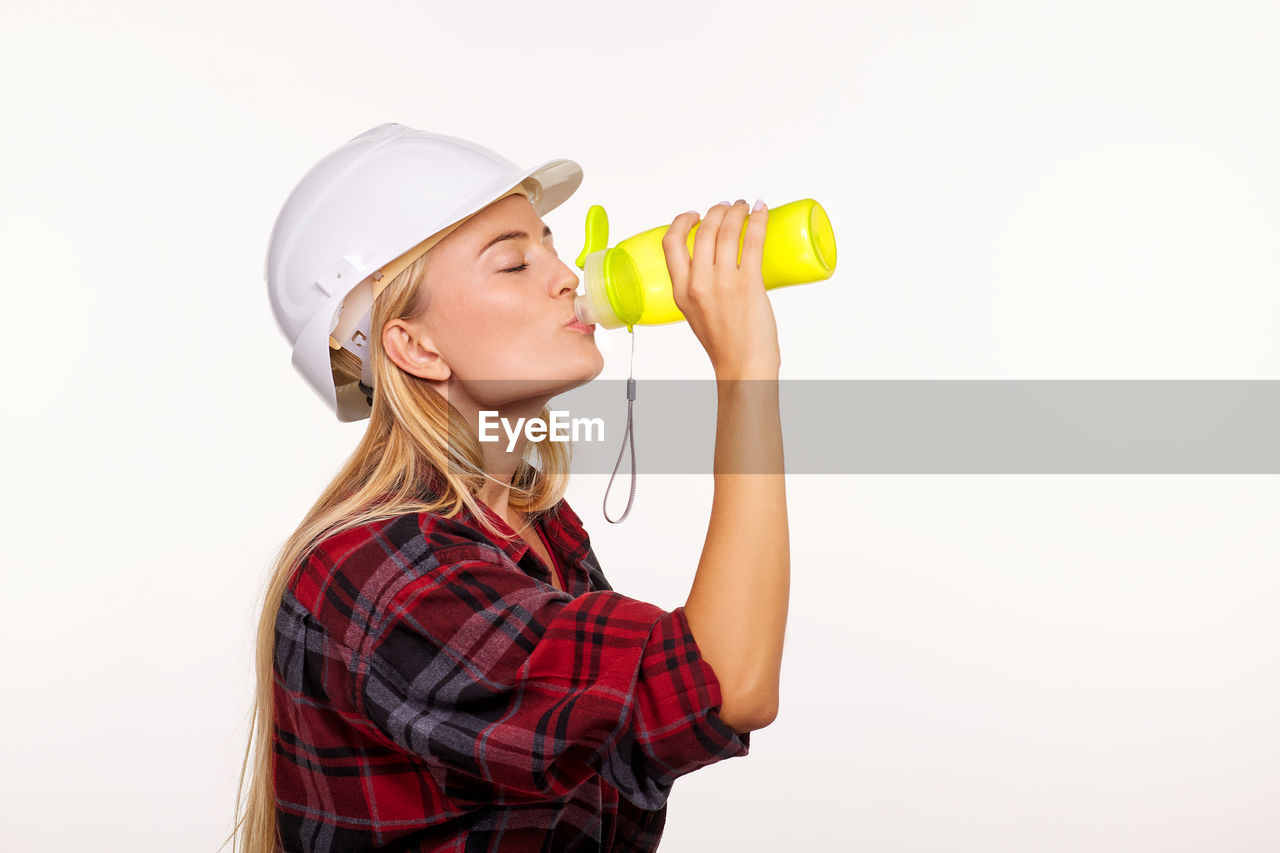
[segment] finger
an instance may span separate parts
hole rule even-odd
[[[730,269],[738,269],[739,247],[743,231],[743,226],[747,216],[747,206],[745,200],[738,200],[727,212],[721,224],[716,242],[716,264],[725,266]]]
[[[679,214],[673,221],[662,238],[662,245],[673,286],[673,292],[680,299],[687,288],[691,261],[687,245],[689,232],[700,217],[695,210]]]
[[[769,209],[760,201],[760,209],[749,214],[742,249],[742,254],[740,267],[748,276],[750,280],[762,279],[762,257]]]
[[[725,204],[717,204],[709,209],[698,228],[693,247],[691,275],[697,276],[700,271],[709,272],[715,261],[715,242],[718,231],[728,209]]]

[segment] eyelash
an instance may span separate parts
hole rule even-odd
[[[529,266],[528,262],[525,262],[520,265],[502,270],[502,272],[520,272],[526,270]],[[550,250],[553,255],[559,256],[554,248]]]

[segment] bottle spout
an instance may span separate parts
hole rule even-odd
[[[605,256],[615,250],[606,249],[589,254],[584,259],[583,293],[576,295],[574,306],[575,314],[580,322],[589,325],[595,324],[607,329],[617,328],[625,324],[617,316],[608,296],[605,272]]]
[[[575,298],[574,309],[577,320],[586,325],[593,325],[598,323],[598,319],[591,307],[590,301],[586,294],[578,294]]]

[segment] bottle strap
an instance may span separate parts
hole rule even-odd
[[[603,515],[611,523],[620,523],[626,519],[631,510],[635,495],[637,471],[633,427],[633,406],[636,396],[636,381],[634,377],[634,361],[635,339],[634,327],[627,327],[631,338],[631,359],[627,384],[627,421],[622,446],[602,502]],[[630,446],[631,466],[631,480],[630,493],[624,513],[616,520],[609,517],[607,505],[608,495],[610,491],[624,452]]]

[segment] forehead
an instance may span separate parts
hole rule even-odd
[[[535,227],[540,234],[544,225],[532,204],[525,196],[517,194],[498,200],[472,216],[469,220],[456,230],[461,242],[474,241],[484,242],[496,233],[495,229],[502,230],[512,227]]]

